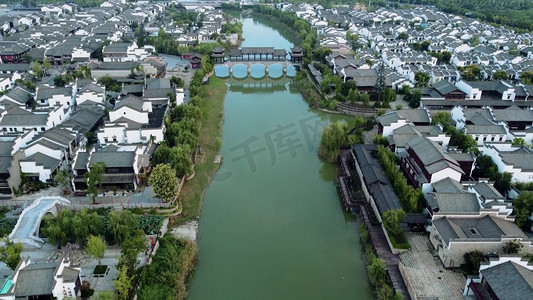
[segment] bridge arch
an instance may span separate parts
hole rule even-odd
[[[58,213],[58,206],[63,205],[70,205],[71,203],[68,199],[57,196],[44,196],[46,197],[41,197],[35,200],[32,204],[25,208],[19,217],[15,226],[8,238],[15,243],[20,242],[27,245],[41,248],[45,241],[38,237],[38,232],[41,221],[44,215],[50,212],[56,217]]]

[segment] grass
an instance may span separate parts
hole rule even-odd
[[[98,264],[94,269],[93,274],[97,277],[101,277],[105,276],[106,273],[108,268],[107,265],[102,265],[98,266]]]
[[[227,90],[227,86],[223,80],[215,77],[211,77],[209,84],[202,86],[203,91],[200,95],[206,95],[204,104],[206,116],[202,123],[198,139],[198,144],[201,145],[203,153],[203,161],[195,166],[195,175],[193,179],[185,183],[180,193],[179,198],[183,206],[183,210],[179,218],[176,220],[175,225],[182,224],[194,219],[200,215],[202,199],[204,194],[208,187],[212,178],[220,165],[213,163],[215,158],[219,151],[218,147],[217,138],[221,139],[224,109],[223,103]]]
[[[404,233],[402,232],[399,234],[393,234],[389,232],[388,231],[388,236],[394,248],[399,249],[411,249],[410,245]]]

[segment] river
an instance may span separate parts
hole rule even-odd
[[[227,79],[229,89],[225,99],[225,120],[223,128],[222,164],[204,197],[198,235],[199,261],[189,287],[188,300],[245,299],[263,300],[296,299],[372,299],[359,238],[359,225],[352,216],[345,214],[338,198],[335,185],[336,167],[317,157],[317,150],[321,129],[329,122],[343,117],[310,110],[300,94],[289,91],[287,78],[273,79],[266,77],[260,80],[248,78],[243,80]],[[292,44],[272,28],[245,18],[243,22],[243,47],[273,46],[289,50]]]

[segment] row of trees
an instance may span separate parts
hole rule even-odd
[[[293,28],[295,32],[295,35],[302,48],[304,56],[304,63],[307,64],[311,63],[317,39],[316,29],[312,28],[308,22],[296,16],[293,12],[287,11],[282,11],[266,5],[255,5],[253,8],[254,13],[256,13],[275,18],[285,25],[289,28]]]
[[[450,120],[450,114],[446,112],[438,112],[432,119],[432,124],[435,125],[439,123],[443,126],[443,131],[450,135],[450,140],[449,145],[458,147],[460,149],[464,152],[472,151],[474,154],[478,154],[477,143],[472,137],[459,130],[452,125]]]
[[[407,184],[404,174],[398,169],[396,161],[397,159],[396,155],[387,147],[378,144],[377,152],[377,156],[381,166],[393,186],[394,190],[402,205],[405,211],[410,213],[419,212],[422,208],[425,202],[421,189],[417,189]]]

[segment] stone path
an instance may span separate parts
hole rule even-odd
[[[465,285],[466,279],[459,271],[445,269],[439,259],[431,254],[429,240],[427,236],[420,234],[407,234],[408,240],[412,248],[410,251],[400,254],[400,259],[404,266],[404,277],[410,292],[415,294],[412,295],[414,299],[430,298],[431,299],[463,299],[463,290]]]

